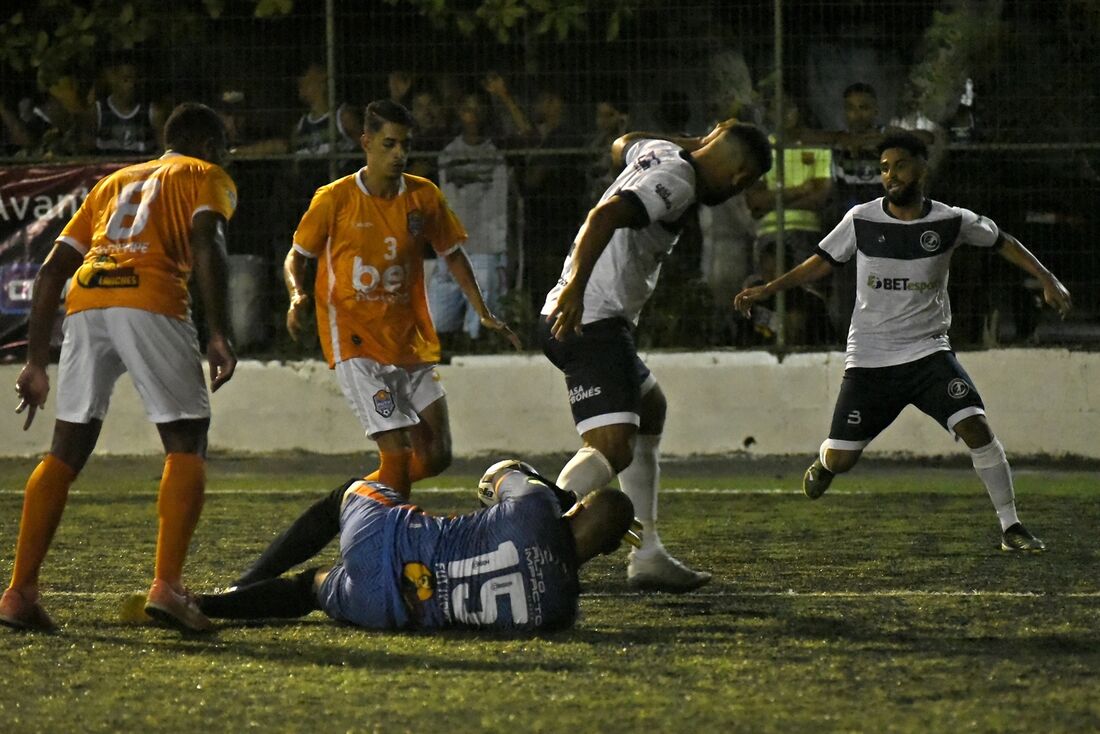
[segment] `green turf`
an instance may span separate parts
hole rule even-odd
[[[1044,555],[1022,557],[999,552],[995,517],[973,472],[962,466],[869,463],[838,481],[824,498],[814,503],[797,494],[801,462],[672,463],[664,476],[670,490],[662,500],[663,535],[668,546],[693,565],[715,571],[715,581],[695,595],[634,595],[625,587],[623,554],[596,560],[583,571],[582,621],[574,630],[528,640],[475,634],[372,633],[336,625],[317,613],[297,623],[225,626],[211,639],[187,639],[169,631],[114,622],[121,595],[147,585],[153,555],[158,460],[94,459],[76,486],[44,573],[46,603],[64,631],[54,637],[1,631],[0,731],[303,731],[676,732],[778,731],[1100,731],[1100,561],[1095,471],[1021,467],[1017,483],[1021,515],[1051,547]],[[202,591],[223,584],[316,494],[352,473],[353,458],[293,456],[276,459],[215,457],[210,464],[210,496],[190,555],[189,584]],[[34,461],[0,460],[0,573],[9,569],[24,481]],[[425,484],[470,488],[460,492],[424,492],[419,499],[428,510],[452,511],[472,508],[474,464]]]

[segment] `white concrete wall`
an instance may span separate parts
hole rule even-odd
[[[663,451],[666,455],[723,454],[744,450],[751,454],[812,454],[826,436],[843,369],[842,353],[791,355],[781,362],[766,352],[712,352],[643,354],[670,401]],[[1049,454],[1100,458],[1100,354],[1049,350],[1000,350],[965,353],[960,357],[985,399],[991,423],[1011,455]],[[319,362],[269,363],[242,361],[233,380],[215,395],[211,445],[216,450],[265,452],[297,449],[325,453],[352,452],[372,447],[348,409],[330,371]],[[447,392],[457,456],[504,452],[520,455],[574,450],[579,444],[570,419],[563,379],[540,355],[460,358],[440,369]],[[159,441],[126,377],[119,382],[97,451],[105,454],[159,453]],[[947,455],[964,452],[930,419],[910,407],[867,451],[875,454]],[[0,419],[0,455],[30,455],[48,449],[53,415],[50,403],[29,432],[22,432],[22,416],[9,414]],[[0,366],[0,385],[13,386],[19,366]]]

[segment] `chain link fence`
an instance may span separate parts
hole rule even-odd
[[[364,103],[388,96],[409,106],[419,123],[410,170],[458,190],[476,168],[501,167],[507,184],[495,194],[498,212],[465,222],[482,247],[501,252],[502,312],[531,342],[538,310],[588,209],[614,177],[608,145],[625,130],[700,134],[728,116],[760,124],[775,136],[787,191],[799,186],[806,196],[777,206],[774,181],[714,209],[703,208],[665,264],[660,286],[641,318],[640,347],[693,349],[756,346],[784,349],[842,349],[853,297],[853,265],[816,290],[788,293],[747,321],[733,314],[731,297],[746,284],[773,276],[805,257],[853,203],[882,195],[874,146],[887,129],[920,130],[932,149],[931,197],[982,213],[1019,238],[1070,287],[1077,308],[1065,322],[1042,308],[1036,285],[995,255],[964,247],[955,256],[950,288],[955,317],[951,338],[958,348],[1022,345],[1100,346],[1100,260],[1091,253],[1099,239],[1100,135],[1095,89],[1100,88],[1100,6],[1089,0],[801,1],[660,3],[636,0],[588,3],[499,0],[480,2],[207,2],[199,3],[105,2],[77,18],[74,2],[51,0],[4,21],[2,167],[15,178],[33,168],[149,158],[158,148],[157,126],[175,103],[196,98],[217,107],[229,124],[240,207],[230,226],[238,338],[252,354],[301,357],[316,351],[290,342],[281,324],[286,302],[279,268],[314,188],[363,165],[358,139]],[[456,352],[504,349],[492,336],[458,337],[448,344]],[[27,259],[12,234],[0,243],[0,268]],[[148,125],[143,144],[129,148],[134,106]],[[0,225],[16,222],[21,204],[14,198],[0,206]],[[468,149],[491,140],[488,158],[479,161]],[[448,148],[465,138],[462,155]]]

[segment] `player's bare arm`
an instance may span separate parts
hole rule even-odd
[[[583,302],[585,289],[596,263],[608,244],[615,230],[625,227],[635,228],[647,225],[645,211],[633,200],[620,195],[616,195],[598,205],[590,211],[573,247],[572,272],[553,309],[547,316],[547,321],[552,323],[551,331],[554,337],[560,341],[572,333],[580,333],[584,309]]]
[[[505,336],[517,351],[522,349],[521,341],[508,324],[494,315],[487,306],[468,257],[463,248],[460,246],[455,248],[444,258],[450,272],[462,290],[467,300],[478,314],[482,326],[500,333]]]
[[[303,323],[310,307],[311,297],[307,289],[307,257],[291,247],[284,261],[283,274],[288,293],[289,301],[286,323],[288,332],[294,340],[299,341],[303,330]]]
[[[1072,300],[1070,292],[1065,287],[1017,238],[1002,231],[999,252],[1006,260],[1036,278],[1041,283],[1045,302],[1057,311],[1063,320],[1072,308]]]
[[[204,211],[195,215],[192,221],[191,244],[194,262],[194,273],[200,297],[203,302],[208,332],[207,355],[210,370],[211,392],[216,391],[233,376],[237,360],[229,339],[227,306],[228,298],[228,271],[226,247],[226,220],[222,215],[212,211]]]
[[[800,264],[775,280],[763,285],[750,287],[743,290],[734,297],[734,306],[745,318],[750,315],[752,305],[759,301],[767,299],[778,292],[785,291],[822,278],[829,274],[833,268],[832,264],[817,254],[813,254]]]
[[[27,430],[33,422],[37,409],[44,405],[49,391],[49,382],[46,370],[49,359],[49,343],[65,281],[75,273],[83,261],[83,256],[75,249],[66,243],[56,243],[37,275],[34,283],[28,333],[28,351],[27,362],[17,378],[15,390],[20,400],[15,413],[28,412],[22,430]]]

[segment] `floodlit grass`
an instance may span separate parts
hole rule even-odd
[[[664,542],[686,562],[715,572],[715,581],[698,593],[680,596],[631,594],[624,581],[624,554],[598,559],[583,570],[582,622],[572,631],[530,639],[470,634],[374,633],[337,625],[318,613],[298,622],[226,626],[206,640],[114,621],[121,596],[148,585],[154,546],[158,459],[94,459],[76,485],[44,572],[45,603],[64,630],[53,637],[0,631],[0,731],[253,731],[654,732],[803,731],[1100,731],[1100,568],[1095,471],[1020,467],[1017,485],[1021,517],[1051,548],[1045,555],[1019,556],[999,552],[996,519],[976,476],[964,466],[869,463],[839,480],[824,498],[814,503],[797,494],[802,462],[675,462],[665,471],[662,519]],[[354,472],[362,457],[213,458],[209,497],[188,565],[188,582],[199,591],[221,586],[314,497]],[[24,482],[34,461],[0,461],[0,572],[9,571]],[[434,481],[416,499],[429,510],[471,510],[479,463],[469,463]]]

